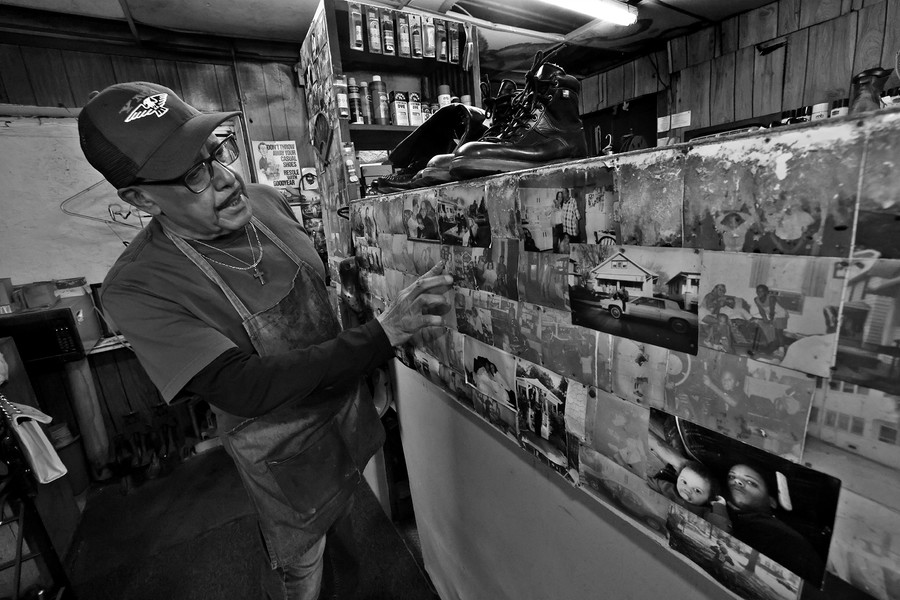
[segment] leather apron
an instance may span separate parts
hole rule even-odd
[[[385,434],[364,379],[360,378],[315,391],[309,397],[287,402],[269,413],[255,418],[237,417],[213,407],[218,419],[218,429],[226,449],[236,464],[247,491],[257,511],[272,569],[295,561],[318,540],[347,508],[366,464],[383,443]],[[277,354],[324,342],[335,337],[341,331],[327,294],[325,282],[317,270],[304,261],[264,224],[253,216],[252,223],[298,266],[290,291],[274,306],[253,315],[202,255],[176,234],[166,231],[168,237],[226,296],[239,315],[257,353],[261,356]]]

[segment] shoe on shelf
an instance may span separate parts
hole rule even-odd
[[[508,122],[495,134],[459,146],[451,163],[450,172],[455,179],[464,179],[529,168],[586,157],[587,146],[578,109],[580,84],[576,78],[566,74],[562,67],[544,61],[540,52],[526,78],[525,88],[514,96],[511,102],[513,112]]]

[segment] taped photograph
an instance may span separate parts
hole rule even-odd
[[[486,250],[482,248],[459,247],[453,246],[441,246],[451,249],[450,258],[447,270],[454,280],[454,285],[474,290],[478,290],[483,282],[483,274],[487,260],[485,256]]]
[[[569,321],[570,316],[567,312],[545,309],[541,316],[541,345],[543,360],[543,366],[555,372],[583,383],[597,386],[598,363],[601,371],[608,362],[609,343],[606,335],[606,357],[598,353],[598,333],[592,330],[573,325]]]
[[[667,364],[666,411],[722,434],[798,463],[802,457],[807,423],[816,379],[806,374],[766,363],[702,348],[697,356],[670,351]]]
[[[843,283],[840,279],[839,260],[830,258],[795,257],[721,252],[704,252],[700,290],[702,298],[699,308],[701,345],[727,353],[741,355],[819,376],[829,376],[837,344],[837,327]]]
[[[849,262],[836,264],[837,277],[845,279],[846,287],[842,309],[840,330],[837,336],[837,354],[832,377],[877,389],[900,396],[900,260],[878,259],[872,251],[858,251]]]
[[[651,153],[628,154],[618,157],[616,163],[616,189],[618,193],[618,212],[621,231],[619,239],[621,244],[640,246],[682,247],[682,236],[684,185],[684,151],[680,149],[674,150],[658,150]]]
[[[416,275],[423,275],[433,267],[440,258],[440,247],[435,244],[420,242],[411,242],[407,242],[409,247],[409,251],[412,257],[414,269]]]
[[[401,234],[406,234],[407,230],[403,215],[404,209],[404,201],[402,196],[395,195],[386,199],[378,198],[374,199],[375,219],[380,226],[379,233]]]
[[[473,391],[474,407],[477,413],[497,430],[514,442],[519,443],[516,429],[517,425],[517,413],[509,404],[497,400],[491,396],[476,389]]]
[[[802,582],[799,576],[718,528],[710,526],[709,522],[681,507],[672,505],[666,523],[670,548],[686,556],[728,589],[741,597],[757,600],[796,600],[799,596]]]
[[[491,223],[486,203],[484,183],[460,183],[435,192],[440,194],[439,203],[445,207],[444,215],[445,229],[441,229],[441,237],[444,244],[486,248],[490,246],[491,238]]]
[[[879,600],[896,600],[900,583],[900,514],[897,510],[883,506],[858,494],[844,489],[841,493],[827,566],[829,572],[834,574],[870,596]]]
[[[518,285],[519,299],[559,310],[569,310],[569,296],[567,286],[568,274],[570,270],[568,254],[559,254],[548,252],[529,252],[525,251],[519,256],[518,275]]]
[[[518,240],[494,238],[482,274],[482,284],[480,288],[506,297],[513,300],[518,300],[518,274],[519,244]]]
[[[493,224],[492,233],[493,238],[508,239],[519,239],[519,230],[518,210],[516,205],[517,193],[517,179],[513,177],[497,177],[486,180],[486,188],[487,206],[489,222]]]
[[[456,288],[454,305],[457,330],[461,333],[476,339],[486,344],[493,344],[493,334],[492,315],[490,309],[483,305],[479,306],[476,302],[475,291],[462,288]]]
[[[866,130],[866,158],[863,170],[854,243],[856,251],[867,250],[877,252],[882,259],[900,259],[900,238],[897,234],[897,224],[900,219],[900,199],[897,194],[896,177],[897,162],[896,155],[896,135],[895,126],[886,121],[866,121],[863,125]]]
[[[621,398],[645,407],[663,408],[665,404],[665,391],[669,354],[667,349],[616,336],[608,336],[612,344],[610,366],[611,380],[611,391]]]
[[[537,176],[524,177],[519,180],[518,191],[518,202],[520,221],[520,238],[523,242],[525,250],[531,252],[542,252],[569,253],[569,244],[585,242],[585,174],[583,170],[552,170]]]
[[[569,382],[563,377],[539,366],[518,358],[516,365],[516,401],[518,413],[518,423],[519,439],[522,447],[539,458],[543,462],[565,477],[569,477],[572,482],[577,481],[577,473],[570,475],[567,454],[567,440],[565,423],[566,397]]]
[[[424,189],[404,196],[404,207],[403,216],[407,235],[409,239],[421,242],[440,242],[438,215],[438,193],[434,190]]]
[[[726,513],[732,536],[816,586],[821,586],[832,534],[840,489],[840,480],[786,460],[662,411],[650,409],[648,479],[669,478],[675,485],[668,487],[668,497],[681,499],[674,503],[691,511],[692,515],[706,512],[701,524],[709,530],[716,495],[726,500]],[[749,553],[744,563],[755,560],[753,553]]]
[[[850,490],[900,513],[900,420],[900,398],[885,392],[834,379],[819,379],[810,413],[803,459],[805,465],[840,479],[844,490]]]
[[[700,255],[696,250],[606,246],[594,246],[595,250],[577,246],[572,256],[573,263],[568,283],[573,323],[637,341],[696,354],[698,334],[698,319],[697,308],[700,289]]]
[[[504,404],[513,411],[515,410],[515,394],[514,390],[516,357],[508,354],[470,337],[466,337],[464,344],[465,370],[467,383],[478,391]]]
[[[642,474],[636,474],[614,462],[606,456],[583,444],[579,449],[579,482],[582,489],[588,492],[590,496],[606,504],[612,505],[633,519],[640,527],[658,538],[665,539],[666,533],[666,521],[670,503],[661,496],[648,489]]]
[[[596,395],[588,396],[586,415],[586,445],[606,456],[618,465],[623,467],[638,475],[642,476],[647,472],[649,412],[647,408],[637,406],[602,390],[596,390]]]

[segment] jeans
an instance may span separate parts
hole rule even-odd
[[[269,600],[348,600],[353,598],[358,584],[358,576],[359,564],[350,514],[353,502],[352,501],[344,515],[337,520],[323,537],[318,540],[308,551],[291,564],[283,565],[273,570],[269,567],[267,554],[263,553],[265,561],[263,568],[262,584],[265,598]]]

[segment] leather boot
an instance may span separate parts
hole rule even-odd
[[[882,107],[880,96],[883,87],[892,71],[879,67],[865,70],[854,76],[851,81],[849,114],[854,114],[871,110],[875,110]]]
[[[536,60],[532,69],[526,77],[526,87],[514,100],[515,111],[510,120],[496,135],[461,145],[456,151],[451,164],[451,175],[457,180],[529,168],[587,156],[587,146],[578,109],[580,82],[574,77],[566,74],[560,66]]]
[[[435,114],[398,144],[389,154],[390,162],[400,170],[389,176],[378,178],[374,185],[379,193],[387,193],[416,188],[433,184],[416,177],[434,156],[453,152],[460,144],[481,138],[487,128],[483,124],[486,115],[482,109],[457,103],[453,103],[439,109]]]
[[[490,94],[490,83],[482,82],[481,86],[486,117],[490,119],[491,124],[478,139],[497,136],[512,119],[515,112],[517,89],[516,83],[507,79],[502,81],[496,97]],[[427,163],[412,179],[412,185],[417,187],[447,183],[455,180],[450,171],[451,164],[455,154],[452,152],[434,155]],[[466,142],[475,140],[471,138],[462,141],[460,145]]]

